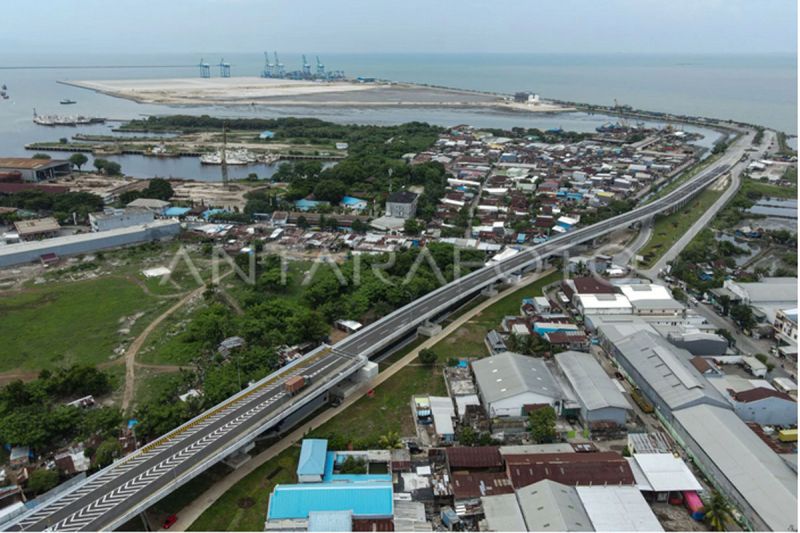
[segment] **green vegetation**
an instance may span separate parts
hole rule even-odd
[[[76,438],[84,439],[92,436],[115,437],[122,420],[120,411],[116,408],[102,407],[88,410],[66,405],[65,402],[89,395],[99,397],[110,393],[113,385],[107,374],[89,366],[72,366],[55,372],[43,371],[37,379],[30,382],[14,381],[0,389],[0,441],[6,444],[31,446],[37,453],[52,451],[69,444]]]
[[[161,178],[153,178],[148,181],[148,186],[142,190],[133,190],[127,191],[121,194],[119,200],[120,204],[125,205],[139,198],[156,199],[166,201],[172,198],[174,191],[169,181]]]
[[[77,168],[80,172],[81,167],[88,162],[88,158],[82,153],[73,153],[68,159],[68,160],[72,166]]]
[[[445,361],[450,358],[483,357],[488,353],[483,339],[487,332],[498,327],[504,316],[518,315],[522,299],[541,295],[544,287],[558,281],[561,277],[561,272],[554,272],[528,285],[521,288],[488,307],[465,323],[435,345],[433,349],[438,355],[441,361]]]
[[[60,221],[68,220],[71,224],[73,212],[78,220],[82,222],[88,220],[88,214],[102,210],[104,201],[98,196],[90,193],[80,192],[68,192],[55,195],[36,190],[18,192],[0,197],[0,207],[14,207],[20,209],[37,212],[50,213]]]
[[[706,507],[705,520],[713,531],[726,531],[728,525],[734,523],[733,509],[724,497],[718,491],[713,491],[711,496],[710,501],[706,502]]]
[[[82,282],[46,284],[15,293],[7,293],[0,301],[0,338],[4,339],[4,356],[0,362],[0,371],[18,369],[35,371],[73,364],[98,364],[109,360],[120,342],[142,327],[144,322],[166,303],[144,293],[140,287],[125,278],[104,277]],[[128,334],[119,333],[127,317],[132,324]],[[132,319],[137,312],[144,312],[144,316]]]
[[[93,163],[96,169],[100,172],[106,175],[112,176],[121,175],[121,165],[117,162],[99,158],[96,158]]]
[[[531,411],[529,415],[529,428],[532,440],[536,443],[550,443],[556,438],[556,414],[554,409],[548,405]]]
[[[59,484],[59,475],[57,471],[45,469],[36,469],[31,475],[27,485],[27,489],[32,495],[37,495],[45,493]]]
[[[643,257],[642,266],[651,267],[664,253],[688,231],[691,227],[714,203],[721,196],[722,191],[707,188],[688,204],[678,211],[666,216],[657,216],[653,226],[653,232],[650,238],[640,252]]]
[[[430,349],[426,348],[421,350],[420,351],[418,356],[421,363],[428,366],[433,366],[437,362],[438,358],[436,352]]]
[[[288,449],[263,464],[227,491],[213,504],[189,527],[189,531],[258,531],[263,530],[268,504],[268,497],[276,484],[296,483],[295,473],[299,454],[299,447],[295,446]],[[180,507],[174,507],[168,512],[174,512]]]

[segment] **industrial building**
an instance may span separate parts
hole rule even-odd
[[[180,223],[172,220],[158,220],[149,224],[96,233],[88,233],[57,237],[40,241],[34,241],[8,245],[0,247],[0,268],[39,260],[45,254],[54,254],[58,256],[65,256],[96,252],[100,250],[125,246],[138,243],[171,238],[177,235],[181,229]]]
[[[494,356],[474,361],[471,363],[481,400],[487,412],[492,417],[522,416],[524,405],[545,404],[555,407],[557,414],[561,409],[564,393],[545,363],[543,359],[526,356],[510,352],[505,352]]]
[[[792,397],[785,393],[771,388],[759,387],[748,390],[737,392],[731,395],[731,400],[735,411],[742,420],[755,423],[759,425],[796,426],[798,417],[797,408],[797,403]]]
[[[729,409],[729,404],[716,389],[707,382],[694,366],[690,364],[691,354],[672,345],[663,337],[647,331],[640,331],[612,343],[605,339],[603,345],[619,364],[621,369],[627,374],[662,416],[669,419],[676,410],[699,404],[710,404]],[[605,330],[604,326],[599,329],[602,338]]]
[[[797,531],[797,474],[730,409],[707,404],[699,404],[679,410],[674,413],[674,430],[695,462],[706,475],[744,514],[753,530]]]
[[[148,224],[154,220],[154,213],[150,210],[146,208],[141,208],[130,207],[123,209],[115,209],[111,208],[107,209],[102,213],[90,213],[89,218],[91,229],[95,232],[105,231],[124,228],[139,225]]]
[[[0,173],[18,173],[22,180],[28,182],[37,182],[51,180],[71,173],[71,164],[66,160],[61,160],[30,158],[0,158]]]
[[[25,241],[31,241],[53,237],[59,234],[60,226],[58,221],[52,217],[44,217],[46,218],[19,220],[14,223],[15,230],[20,240]]]
[[[564,375],[575,394],[580,405],[581,419],[587,423],[606,421],[612,422],[620,426],[624,426],[631,406],[605,371],[591,354],[572,351],[555,354],[555,359],[558,367]]]
[[[587,514],[575,488],[547,479],[518,489],[517,497],[528,531],[567,531],[571,532],[586,531],[594,531],[590,518]]]

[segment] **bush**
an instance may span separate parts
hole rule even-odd
[[[426,365],[431,366],[435,364],[438,358],[437,354],[432,350],[427,348],[423,349],[419,352],[419,358],[420,362]]]

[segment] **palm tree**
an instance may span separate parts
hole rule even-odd
[[[725,498],[719,492],[713,491],[710,501],[706,507],[705,519],[713,531],[725,531],[727,524],[734,521],[732,508]]]
[[[403,444],[397,432],[390,431],[384,435],[380,436],[379,441],[379,446],[384,449],[399,449],[403,447]]]

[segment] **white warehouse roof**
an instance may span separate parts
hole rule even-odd
[[[636,478],[637,470],[646,478],[647,489],[638,488],[657,492],[676,491],[703,491],[703,487],[697,480],[683,460],[670,453],[635,453],[629,461]]]
[[[575,296],[583,309],[588,312],[594,309],[613,309],[623,311],[631,311],[631,303],[624,295],[618,294],[576,294]]]
[[[577,486],[576,490],[586,512],[590,518],[595,531],[664,531],[659,521],[637,487],[628,485],[621,486],[615,485],[597,486]]]
[[[643,283],[636,284],[630,284],[618,285],[621,292],[627,297],[630,302],[635,302],[639,300],[673,300],[671,292],[663,285]]]

